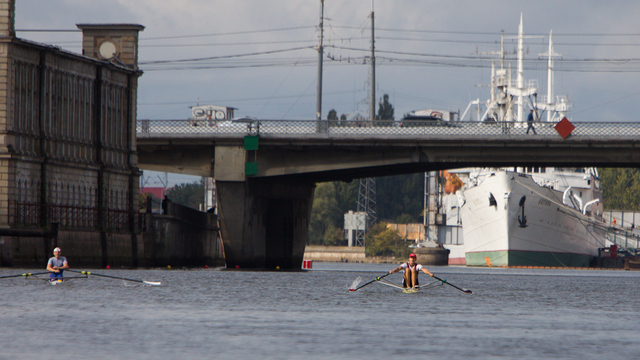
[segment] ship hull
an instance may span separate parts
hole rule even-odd
[[[464,192],[465,204],[460,208],[461,214],[466,252],[465,257],[467,266],[503,266],[574,267],[589,267],[598,252],[598,248],[605,246],[604,228],[592,219],[576,210],[564,205],[562,201],[562,193],[536,184],[530,176],[513,172],[500,171],[489,177],[482,184]]]
[[[592,265],[593,257],[592,255],[551,252],[518,251],[516,250],[506,250],[500,251],[474,252],[465,254],[466,262],[467,266],[485,266],[508,267],[514,266],[531,267],[588,267]]]
[[[466,265],[466,261],[465,246],[463,245],[458,245],[444,244],[444,248],[450,250],[448,261],[448,265]]]

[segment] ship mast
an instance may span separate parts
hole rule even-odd
[[[520,90],[524,89],[524,71],[523,66],[524,50],[523,41],[524,43],[523,30],[523,18],[521,12],[521,16],[518,31],[518,38],[517,61],[517,88]],[[518,96],[517,111],[517,120],[521,122],[525,121],[524,112],[524,96]]]
[[[547,84],[548,86],[546,103],[539,106],[541,108],[547,111],[547,122],[557,121],[556,116],[564,117],[568,111],[572,108],[572,104],[568,101],[568,97],[564,96],[558,96],[556,100],[554,93],[554,64],[553,57],[558,57],[562,54],[555,53],[553,49],[552,32],[551,30],[549,37],[549,48],[547,53],[539,54],[539,56],[548,56],[548,79]]]
[[[553,55],[560,55],[553,52],[552,29],[550,32],[549,39],[548,62],[548,79],[547,83],[548,87],[547,92],[547,104],[550,110],[553,99],[554,94],[553,93],[553,85],[554,80],[553,71]],[[551,123],[551,112],[547,110],[547,121]]]
[[[525,122],[525,97],[535,94],[537,94],[537,88],[534,86],[529,86],[525,85],[523,59],[524,61],[524,39],[525,37],[523,33],[523,17],[521,12],[520,22],[518,32],[517,66],[517,70],[516,87],[507,87],[507,91],[510,95],[518,97],[517,106],[517,122]]]

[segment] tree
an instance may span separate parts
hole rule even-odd
[[[394,119],[394,109],[392,105],[390,103],[388,94],[384,94],[382,99],[379,103],[379,107],[378,114],[376,118],[376,120],[385,121],[393,121]]]
[[[357,198],[358,183],[354,181],[349,183],[337,182],[321,183],[316,187],[310,220],[309,233],[309,244],[324,244],[326,232],[331,231],[330,226],[336,229],[343,229],[344,221],[344,214],[349,210],[353,210],[356,204]]]
[[[406,257],[405,254],[408,255],[408,249],[405,245],[403,240],[396,230],[388,229],[386,223],[382,222],[372,227],[367,234],[366,239],[366,246],[365,253],[369,256],[387,256]]]
[[[395,223],[398,224],[407,224],[416,223],[415,217],[409,214],[406,214],[406,213],[399,216],[395,219]]]
[[[327,120],[331,121],[332,120],[338,120],[337,114],[336,110],[332,109],[328,112],[327,119]]]
[[[175,203],[198,210],[204,199],[204,182],[201,178],[200,182],[187,183],[179,184],[168,190],[166,195],[168,199]]]
[[[329,224],[327,228],[323,237],[323,242],[325,246],[335,246],[344,245],[345,239],[343,230],[335,227],[333,224]]]
[[[140,193],[138,196],[139,203],[139,207],[138,208],[139,212],[147,212],[147,198],[153,195],[146,193]]]
[[[342,114],[340,117],[340,122],[338,123],[342,126],[346,126],[348,124],[347,120],[347,116],[346,114]]]
[[[640,170],[628,168],[606,168],[597,170],[601,179],[601,184],[603,191],[603,206],[605,210],[624,210],[635,211],[640,210]]]
[[[309,244],[323,244],[325,233],[329,228],[331,224],[334,228],[342,227],[340,220],[342,214],[337,204],[336,197],[336,185],[332,182],[318,184],[316,188],[310,219],[309,232]]]
[[[419,173],[415,174],[403,175],[376,178],[376,194],[377,216],[379,220],[391,222],[402,214],[408,214],[416,218],[420,218],[423,209],[424,189],[424,173]]]
[[[393,219],[402,220],[401,223],[413,223],[415,219],[421,218],[423,203],[423,188],[424,174],[415,174],[376,178],[377,194],[377,213],[378,219],[393,222]],[[330,225],[338,229],[342,229],[344,225],[344,214],[351,210],[355,210],[358,198],[359,181],[335,182],[319,184],[316,188],[310,221],[309,244],[324,244],[325,234]]]

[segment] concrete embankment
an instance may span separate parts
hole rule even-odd
[[[402,262],[408,260],[392,257],[367,257],[363,247],[327,246],[307,245],[305,251],[304,256],[304,260],[309,260],[321,262],[343,262],[366,263],[393,263]],[[447,265],[448,261],[449,250],[437,248],[419,248],[414,251],[417,256],[417,262],[424,265]]]

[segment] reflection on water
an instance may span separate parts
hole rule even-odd
[[[136,283],[100,278],[78,279],[59,286],[50,286],[42,281],[21,279],[0,279],[0,359],[41,359],[55,354],[64,355],[69,359],[225,359],[229,358],[282,359],[384,359],[411,356],[438,359],[492,358],[497,357],[525,359],[552,358],[598,358],[615,354],[616,358],[635,359],[640,349],[637,332],[637,316],[640,309],[640,272],[559,270],[485,269],[454,267],[428,267],[436,275],[456,285],[473,290],[471,296],[446,285],[414,294],[406,294],[375,282],[355,292],[347,291],[359,276],[362,284],[388,272],[395,265],[314,263],[313,270],[306,272],[266,272],[199,270],[103,270],[110,275],[164,282],[162,287],[144,286]],[[384,278],[399,284],[403,275],[399,273]],[[1,269],[0,275],[28,272],[24,270]]]

